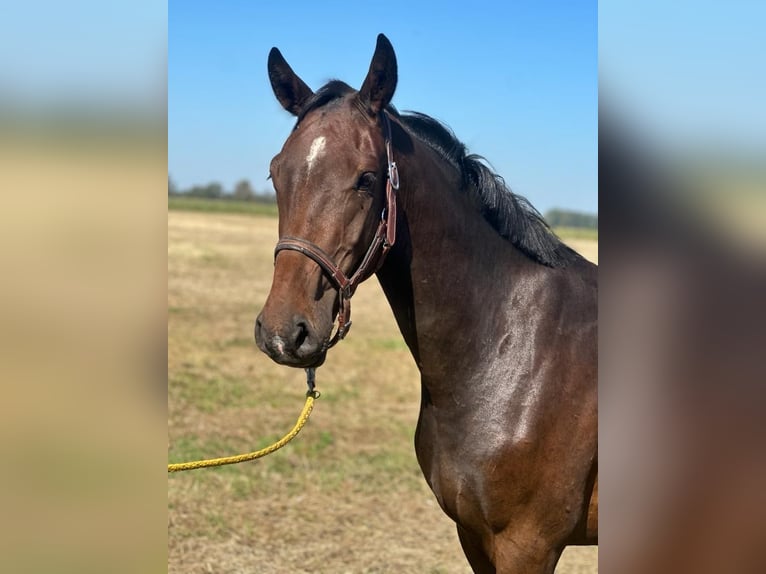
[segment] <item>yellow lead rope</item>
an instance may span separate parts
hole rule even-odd
[[[233,464],[257,459],[272,453],[281,448],[291,441],[300,431],[307,422],[313,407],[314,402],[319,396],[319,391],[309,390],[306,394],[306,401],[304,406],[296,423],[289,433],[273,444],[260,450],[254,452],[226,457],[178,463],[168,464],[168,473]]]
[[[226,464],[234,464],[260,458],[280,449],[296,437],[308,420],[314,406],[314,402],[319,396],[319,392],[315,391],[306,393],[306,402],[296,423],[292,430],[272,445],[257,451],[233,456],[225,456],[221,458],[211,458],[204,460],[195,460],[188,462],[180,462],[168,465],[168,472],[178,472],[182,470],[193,470],[199,468],[206,468],[210,466],[222,466]]]

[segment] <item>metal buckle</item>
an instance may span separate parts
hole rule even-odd
[[[399,178],[398,169],[395,161],[390,161],[388,165],[388,175],[391,186],[394,190],[399,190]]]

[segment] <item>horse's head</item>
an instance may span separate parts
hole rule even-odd
[[[296,75],[275,47],[269,54],[268,71],[273,90],[281,105],[298,118],[295,128],[271,163],[270,172],[276,193],[279,213],[279,234],[272,287],[265,305],[256,321],[255,336],[259,348],[278,363],[299,367],[318,367],[324,361],[327,350],[339,337],[332,335],[335,316],[339,314],[342,339],[350,310],[348,301],[357,284],[372,272],[390,242],[385,242],[386,218],[380,219],[392,192],[387,184],[388,166],[387,141],[390,137],[389,121],[384,111],[393,96],[397,79],[397,67],[392,45],[381,34],[367,75],[359,92],[340,82],[331,82],[315,93]]]

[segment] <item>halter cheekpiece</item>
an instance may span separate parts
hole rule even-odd
[[[390,120],[386,112],[381,112],[387,159],[386,201],[376,233],[360,265],[350,278],[346,275],[328,254],[314,243],[305,239],[287,236],[280,238],[275,248],[275,259],[279,252],[285,250],[297,251],[315,261],[338,289],[339,297],[338,328],[327,344],[328,349],[344,338],[351,327],[351,317],[350,300],[358,285],[378,270],[396,239],[396,228],[397,208],[395,191],[399,189],[399,176],[396,164],[393,160],[392,135]]]

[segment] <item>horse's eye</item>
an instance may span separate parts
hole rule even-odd
[[[369,192],[373,189],[375,183],[376,177],[373,172],[365,172],[360,176],[358,181],[356,185],[356,189],[360,191]]]

